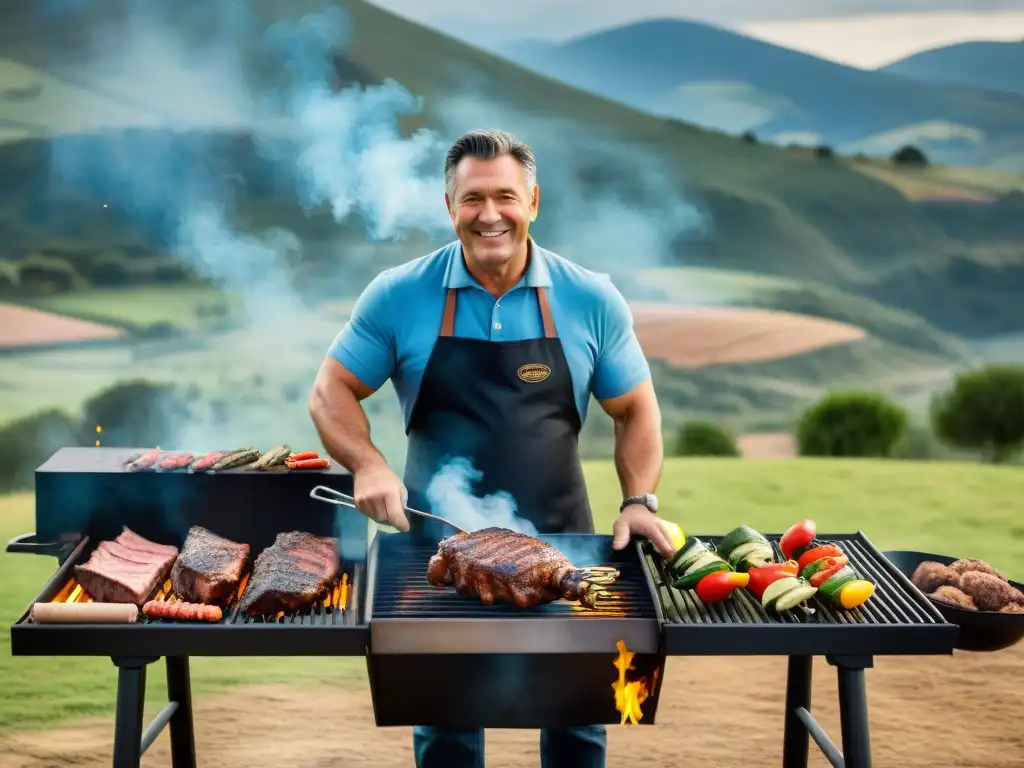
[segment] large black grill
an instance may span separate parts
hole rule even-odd
[[[619,675],[615,662],[620,650],[634,654],[627,680],[647,687],[639,724],[654,723],[667,655],[785,655],[789,657],[783,760],[784,768],[806,768],[809,733],[835,765],[870,767],[864,673],[876,654],[951,654],[958,631],[862,533],[818,536],[841,547],[859,572],[875,584],[875,594],[857,610],[845,611],[811,599],[812,612],[766,613],[747,591],[739,590],[723,603],[703,605],[693,592],[672,588],[661,560],[644,541],[614,552],[609,535],[542,535],[578,567],[613,566],[621,577],[607,588],[612,596],[593,611],[564,600],[527,610],[501,605],[484,606],[477,598],[431,587],[426,580],[427,563],[437,547],[404,534],[379,534],[369,543],[366,519],[349,509],[331,512],[308,498],[312,487],[328,483],[341,493],[352,493],[352,477],[336,470],[326,473],[126,473],[119,466],[134,450],[64,449],[37,471],[36,534],[11,541],[7,550],[56,556],[59,569],[32,603],[66,600],[75,587],[73,565],[84,561],[97,542],[115,537],[125,525],[152,541],[181,546],[190,527],[197,524],[252,547],[253,555],[272,543],[278,532],[297,530],[339,538],[347,597],[325,601],[293,613],[253,617],[238,614],[233,599],[219,624],[183,623],[145,618],[132,625],[33,624],[30,607],[11,629],[11,651],[17,655],[108,655],[119,668],[114,768],[137,768],[143,751],[169,722],[174,768],[195,768],[187,657],[194,655],[365,655],[377,724],[528,728],[621,722],[612,685]],[[809,713],[812,656],[824,656],[838,671],[844,759]],[[165,656],[170,703],[144,733],[141,717],[147,666]],[[720,537],[699,537],[715,545]]]

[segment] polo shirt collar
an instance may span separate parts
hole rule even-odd
[[[524,285],[531,288],[540,287],[551,287],[551,278],[547,263],[545,250],[539,247],[531,237],[529,241],[530,251],[530,259],[525,275],[513,289]],[[448,267],[445,276],[445,287],[456,289],[470,287],[482,288],[479,283],[469,272],[465,264],[461,242],[457,240],[452,244]]]

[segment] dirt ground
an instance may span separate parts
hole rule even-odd
[[[992,654],[956,653],[953,657],[880,658],[867,674],[874,768],[1020,768],[1024,763],[1024,651],[1023,645]],[[609,726],[609,767],[641,765],[657,768],[680,765],[767,767],[780,765],[786,664],[783,658],[669,658],[656,726]],[[236,768],[303,765],[307,768],[407,768],[412,765],[410,728],[379,729],[374,726],[368,691],[348,692],[325,686],[314,690],[254,686],[196,698],[197,751],[200,765]],[[113,720],[92,720],[47,732],[0,736],[0,768],[95,768],[110,766]],[[525,768],[539,766],[536,731],[490,731],[487,736],[488,768]],[[834,669],[816,658],[812,710],[837,744],[840,740]],[[142,759],[145,768],[171,765],[166,732]],[[810,766],[820,768],[829,765],[812,744]]]
[[[72,342],[119,338],[126,334],[123,329],[30,308],[0,303],[0,348],[29,347]]]
[[[737,441],[740,452],[743,458],[761,459],[782,459],[795,458],[797,454],[796,441],[793,435],[785,433],[751,433],[739,437]]]
[[[663,359],[677,367],[690,369],[719,364],[755,362],[782,358],[866,338],[866,333],[856,326],[816,317],[779,311],[714,307],[684,307],[668,304],[636,302],[630,304],[636,333],[647,357]]]

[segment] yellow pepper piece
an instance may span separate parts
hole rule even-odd
[[[674,551],[677,551],[683,547],[685,543],[685,536],[681,527],[674,523],[660,518],[659,522],[665,531]]]
[[[872,583],[858,579],[843,586],[840,592],[840,603],[844,609],[850,610],[857,607],[862,604],[873,594],[875,587]]]

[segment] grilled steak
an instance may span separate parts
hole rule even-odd
[[[156,544],[125,528],[114,541],[102,541],[85,563],[75,566],[76,578],[86,592],[97,602],[133,603],[142,606],[159,584],[166,579],[179,552],[176,547]]]
[[[476,594],[484,605],[490,605],[496,602],[512,603],[521,608],[529,608],[563,599],[573,601],[578,600],[591,607],[598,591],[584,577],[584,571],[577,569],[560,551],[539,539],[506,529],[491,527],[472,532],[459,533],[440,542],[438,552],[428,561],[427,580],[439,590],[453,584],[460,594]]]
[[[301,606],[315,602],[329,589],[340,568],[336,538],[320,537],[307,533],[294,531],[278,534],[273,545],[262,551],[256,559],[251,577],[239,605],[239,611],[265,615],[282,611],[293,611]]]
[[[171,571],[170,576],[174,593],[186,601],[194,603],[213,604],[221,603],[228,598],[239,584],[250,550],[249,544],[237,543],[217,535],[200,526],[193,526]]]

